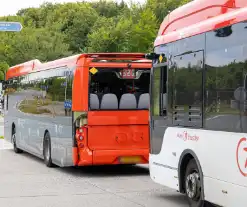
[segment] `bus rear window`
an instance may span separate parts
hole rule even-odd
[[[94,70],[94,68],[89,71],[89,75],[90,73],[89,102],[90,110],[145,110],[149,110],[149,93],[150,73],[150,69],[129,69],[125,70],[119,69],[105,68]]]

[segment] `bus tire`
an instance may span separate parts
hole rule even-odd
[[[203,196],[203,191],[202,178],[200,178],[199,168],[198,167],[196,163],[195,159],[191,159],[187,165],[184,179],[185,193],[190,207],[205,207],[204,202]]]
[[[15,127],[13,127],[12,132],[12,140],[14,152],[18,154],[18,153],[22,153],[23,151],[17,147],[16,138],[16,132]]]
[[[44,158],[44,162],[47,167],[53,167],[53,165],[51,157],[51,145],[50,136],[48,132],[46,133],[45,134],[44,141],[43,152]]]

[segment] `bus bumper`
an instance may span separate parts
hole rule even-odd
[[[126,164],[147,164],[149,159],[149,149],[138,149],[134,150],[96,150],[92,152],[92,156],[91,160],[88,156],[89,159],[88,162],[85,162],[85,159],[81,160],[79,160],[78,165],[79,166],[92,165],[107,165]]]
[[[94,165],[109,164],[144,164],[148,163],[149,157],[149,149],[139,149],[137,150],[102,150],[94,151],[93,154],[93,163]]]

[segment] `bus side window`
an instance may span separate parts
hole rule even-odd
[[[152,102],[151,106],[152,108],[152,112],[153,116],[166,116],[167,114],[167,107],[168,103],[167,94],[167,85],[166,87],[167,79],[167,67],[154,67],[153,70],[153,79],[152,96]]]
[[[174,57],[174,69],[173,80],[171,80],[173,87],[173,105],[172,109],[173,117],[173,125],[178,126],[192,127],[201,128],[203,123],[202,115],[203,109],[202,95],[203,75],[203,51],[198,51],[196,52],[190,52],[186,54],[179,55]]]
[[[241,24],[235,24],[231,26],[232,33],[226,35],[223,38],[215,35],[215,32],[208,32],[206,35],[206,43],[205,64],[207,68],[205,80],[207,84],[205,86],[208,95],[207,95],[205,116],[205,129],[211,130],[233,132],[246,132],[247,130],[246,126],[247,120],[245,116],[245,104],[246,100],[244,90],[243,90],[246,86],[245,76],[246,70],[246,48],[245,24],[239,23]]]
[[[168,101],[167,90],[167,67],[162,67],[161,74],[161,80],[162,78],[161,87],[162,87],[161,92],[161,97],[162,105],[161,103],[162,109],[162,116],[167,116]]]

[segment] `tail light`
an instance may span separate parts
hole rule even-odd
[[[80,148],[84,148],[87,137],[87,126],[85,125],[83,126],[82,126],[76,130],[76,136],[77,146]]]
[[[83,158],[83,150],[84,152],[87,146],[87,112],[73,112],[73,118],[74,122],[73,129],[73,162],[75,166],[77,166],[81,159],[81,155]]]

